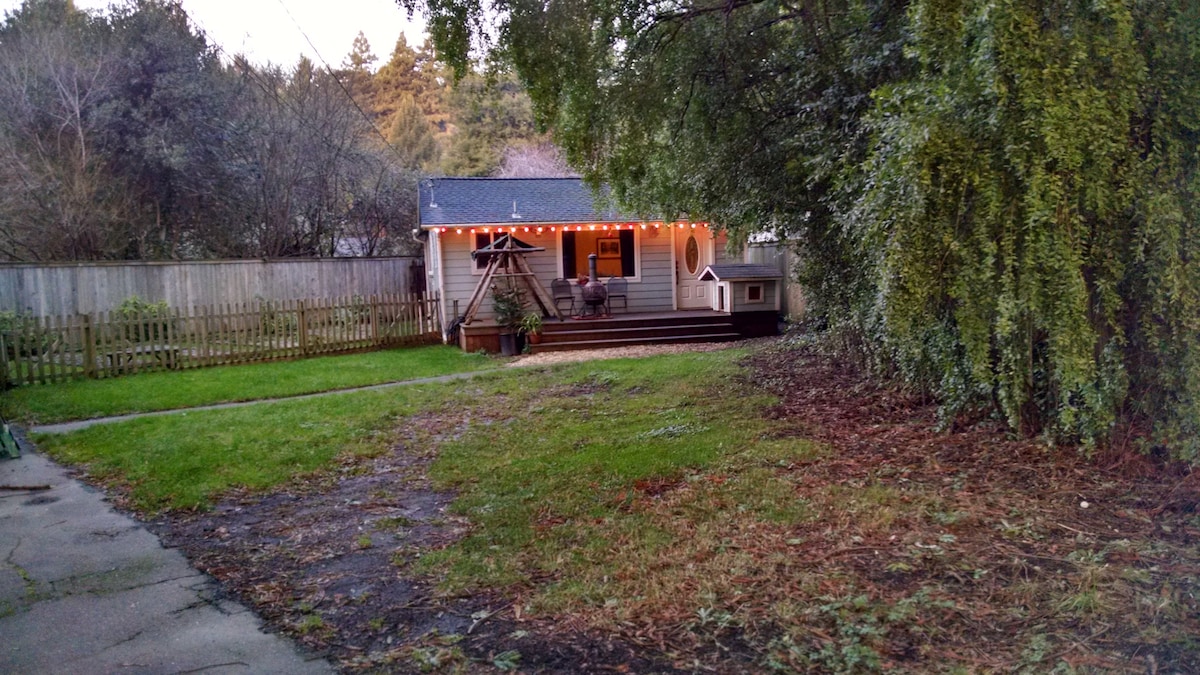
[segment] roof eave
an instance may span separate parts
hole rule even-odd
[[[420,224],[420,229],[431,230],[445,228],[463,229],[470,228],[498,227],[502,228],[515,227],[550,227],[619,224],[661,222],[659,221],[646,221],[634,219],[589,219],[585,220],[519,221],[491,222],[453,223],[438,223],[428,224],[424,223]]]
[[[699,280],[713,280],[719,282],[738,282],[753,281],[782,280],[782,275],[776,276],[756,276],[734,277],[727,277],[721,278],[714,275],[708,278],[702,278]]]

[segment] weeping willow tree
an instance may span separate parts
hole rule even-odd
[[[876,331],[881,359],[940,397],[948,414],[979,405],[1000,411],[1013,428],[1092,443],[1108,438],[1119,421],[1143,425],[1141,437],[1169,445],[1180,455],[1195,459],[1200,449],[1200,350],[1200,276],[1197,213],[1197,142],[1200,138],[1200,27],[1196,3],[1059,1],[951,2],[927,0],[910,8],[911,54],[920,64],[919,76],[878,89],[871,121],[876,144],[862,170],[871,179],[861,201],[845,219],[873,263],[875,295],[859,309]]]
[[[818,317],[880,369],[938,397],[947,420],[966,412],[995,413],[1020,432],[1094,445],[1122,431],[1196,461],[1200,456],[1200,271],[1197,267],[1196,176],[1200,121],[1200,5],[1162,0],[797,0],[495,0],[427,0],[432,32],[442,54],[463,64],[479,48],[514,62],[532,97],[539,120],[551,127],[572,164],[594,182],[607,181],[627,206],[647,211],[703,213],[738,236],[771,228],[795,242],[805,263],[799,271]]]

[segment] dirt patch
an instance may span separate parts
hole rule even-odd
[[[880,649],[889,664],[921,670],[941,660],[975,670],[1006,670],[1035,658],[1048,669],[1055,662],[1094,672],[1200,672],[1200,652],[1190,639],[1200,631],[1200,561],[1195,543],[1200,533],[1200,483],[1188,467],[1162,463],[1130,452],[1090,458],[1074,448],[1051,448],[1035,440],[1013,438],[996,422],[959,423],[953,432],[941,432],[935,403],[879,382],[813,348],[763,350],[747,360],[759,383],[778,394],[782,402],[767,414],[784,423],[778,435],[809,438],[826,446],[820,458],[779,469],[795,483],[797,496],[838,517],[788,531],[790,555],[829,578],[831,591],[843,580],[854,580],[854,592],[895,605],[924,593],[944,604],[945,611],[924,613],[923,639],[908,641],[900,630]],[[839,625],[812,626],[814,648],[839,643],[829,633]],[[870,506],[854,515],[845,506],[859,501]]]
[[[636,345],[598,349],[545,352],[520,356],[505,364],[509,367],[532,367],[604,359],[627,358],[639,358],[658,355],[714,351],[738,347],[759,345],[774,341],[774,338],[758,338],[733,342],[695,343],[651,345]]]

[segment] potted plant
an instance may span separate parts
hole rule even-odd
[[[541,333],[543,325],[543,319],[540,313],[536,312],[530,312],[521,319],[519,331],[526,336],[531,344],[539,344],[541,341]]]
[[[499,334],[501,353],[506,356],[512,356],[520,353],[521,346],[517,344],[524,308],[524,293],[518,288],[514,286],[502,286],[498,284],[492,287],[493,307],[500,330]]]

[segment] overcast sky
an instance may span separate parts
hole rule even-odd
[[[375,68],[386,62],[402,30],[411,46],[417,47],[424,42],[424,24],[419,15],[409,20],[406,12],[392,0],[216,0],[183,0],[182,6],[210,39],[229,53],[244,53],[253,62],[261,64],[268,62],[286,66],[293,65],[303,53],[316,61],[318,54],[332,66],[338,67],[349,52],[354,38],[360,30],[366,35],[377,58]],[[76,6],[83,10],[102,10],[113,4],[113,0],[75,0]],[[0,0],[0,13],[7,14],[21,5],[21,0]],[[306,42],[305,33],[317,50]]]

